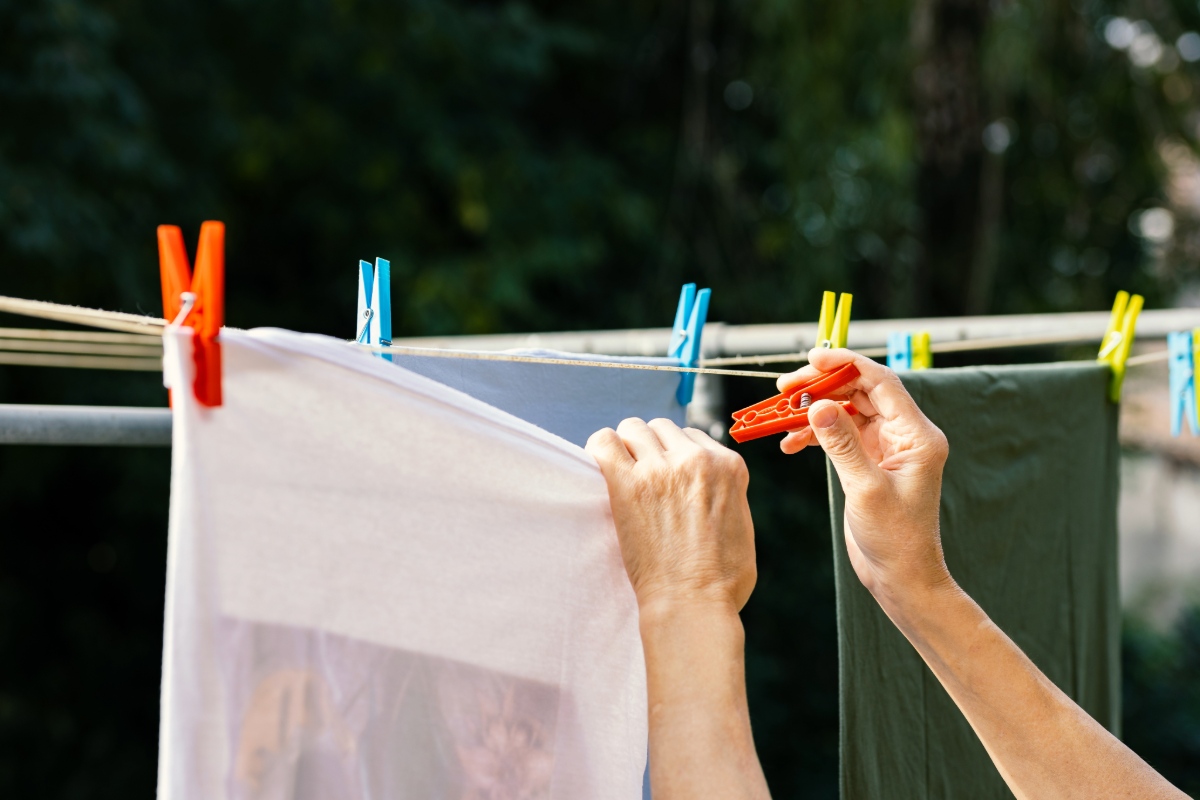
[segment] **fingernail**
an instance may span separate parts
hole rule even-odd
[[[836,405],[832,403],[827,403],[810,410],[809,415],[809,420],[811,425],[818,428],[828,428],[835,424],[838,417],[838,410]]]

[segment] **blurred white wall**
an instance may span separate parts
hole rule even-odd
[[[1120,533],[1120,575],[1123,607],[1161,626],[1169,625],[1185,603],[1200,602],[1200,437],[1185,431],[1179,439],[1170,436],[1169,400],[1166,362],[1131,369],[1124,388],[1120,433],[1124,451],[1121,464]],[[1160,343],[1145,346],[1147,351],[1163,347]]]

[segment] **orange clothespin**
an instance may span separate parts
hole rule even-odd
[[[224,226],[222,222],[206,221],[201,228],[194,276],[190,270],[182,233],[178,226],[164,225],[157,228],[163,297],[164,317],[170,325],[189,325],[193,330],[193,344],[195,367],[194,395],[203,406],[216,407],[222,404],[221,377],[221,354],[218,336],[224,320]]]
[[[823,374],[813,380],[736,412],[732,415],[735,421],[729,430],[730,436],[739,443],[775,434],[798,430],[808,425],[808,407],[818,400],[825,399],[861,374],[853,364],[847,364],[832,372]],[[835,401],[852,415],[859,413],[850,401]]]

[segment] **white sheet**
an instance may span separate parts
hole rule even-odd
[[[645,678],[634,597],[622,567],[603,479],[593,461],[575,445],[473,398],[331,339],[272,330],[222,332],[224,407],[200,408],[190,395],[190,339],[184,331],[166,335],[166,375],[175,392],[173,465],[160,751],[159,798],[640,798],[646,748]]]

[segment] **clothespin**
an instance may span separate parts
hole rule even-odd
[[[1120,401],[1122,385],[1127,361],[1134,338],[1137,320],[1144,303],[1144,298],[1139,295],[1131,295],[1124,291],[1119,291],[1114,302],[1109,324],[1098,357],[1098,361],[1108,363],[1112,371],[1109,394],[1110,400],[1115,403]]]
[[[202,224],[196,256],[196,266],[194,274],[190,270],[182,233],[178,226],[162,225],[157,230],[163,299],[164,317],[170,325],[189,325],[193,331],[193,346],[195,367],[194,392],[196,398],[203,406],[214,407],[222,406],[221,373],[221,353],[218,337],[224,321],[224,224],[216,221],[207,221]]]
[[[852,364],[848,364],[831,373],[824,374],[809,382],[733,413],[734,423],[729,430],[730,436],[739,443],[775,434],[799,429],[808,425],[808,408],[812,403],[824,398],[858,376],[859,372]],[[852,295],[844,293],[838,299],[834,292],[826,291],[823,295],[815,347],[838,348],[846,346],[851,312]],[[857,409],[848,401],[837,401],[851,414],[857,414]]]
[[[680,366],[694,368],[698,366],[701,354],[702,333],[706,320],[711,293],[710,289],[697,290],[696,284],[690,282],[682,287],[668,350],[668,357],[678,359]],[[676,397],[679,403],[685,407],[691,402],[697,373],[682,373]]]
[[[359,260],[358,306],[358,327],[356,341],[360,344],[369,344],[386,347],[390,347],[392,343],[392,323],[390,281],[390,264],[388,260],[376,257],[374,268],[368,261]],[[376,354],[385,360],[392,361],[392,353],[385,352]]]
[[[838,299],[835,313],[835,292],[825,291],[823,297],[818,326],[817,347],[832,348],[846,347],[851,313],[852,295],[847,293],[842,293]]]
[[[1193,375],[1195,371],[1195,365],[1200,363],[1200,327],[1192,330],[1192,353]],[[1195,411],[1194,418],[1196,421],[1196,427],[1192,429],[1195,433],[1200,427],[1200,397],[1193,404]]]
[[[930,336],[928,332],[919,332],[914,334],[897,332],[889,334],[888,341],[887,365],[897,372],[902,371],[926,369],[932,367],[932,357],[930,343]]]
[[[1197,346],[1196,335],[1198,331],[1173,332],[1168,334],[1169,382],[1172,436],[1180,436],[1182,429],[1182,421],[1186,418],[1188,428],[1193,435],[1200,433],[1200,420],[1198,416],[1195,373]]]
[[[847,364],[832,372],[823,374],[808,382],[734,413],[734,423],[729,430],[730,436],[739,443],[771,435],[800,429],[808,425],[808,410],[812,403],[826,398],[860,375],[858,369],[852,364]],[[846,400],[835,401],[852,415],[858,413],[853,404]]]

